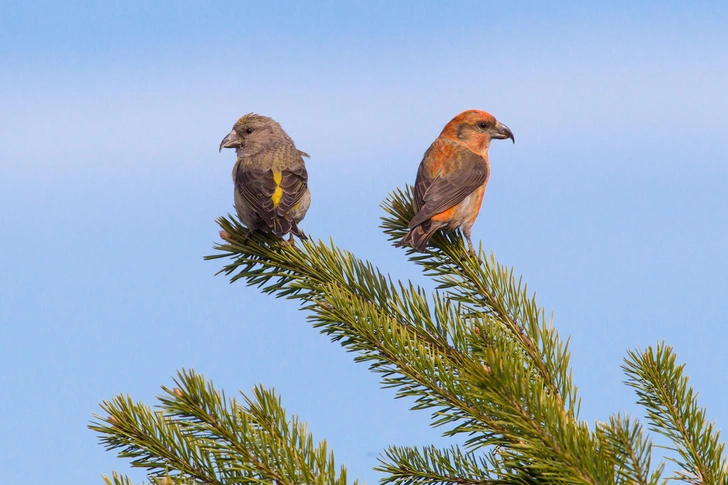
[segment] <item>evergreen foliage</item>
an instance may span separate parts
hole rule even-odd
[[[438,285],[433,295],[408,282],[395,281],[370,264],[330,243],[308,240],[285,246],[276,238],[258,233],[252,235],[232,217],[218,219],[227,239],[209,259],[229,258],[221,272],[276,296],[299,300],[310,322],[381,376],[383,386],[395,389],[398,397],[414,398],[413,409],[430,411],[433,426],[442,427],[446,436],[464,435],[464,447],[390,447],[379,458],[385,484],[660,484],[672,479],[698,484],[728,485],[728,469],[717,429],[707,419],[671,348],[665,345],[629,353],[623,368],[646,411],[650,429],[669,437],[677,451],[675,475],[663,479],[665,462],[652,466],[652,442],[636,418],[616,414],[592,427],[579,418],[580,400],[572,382],[568,347],[520,278],[480,249],[478,258],[470,254],[459,234],[435,234],[426,253],[407,253]],[[347,484],[346,468],[337,469],[325,442],[315,445],[303,422],[286,414],[276,394],[259,386],[241,402],[227,397],[193,371],[181,371],[172,390],[164,388],[156,411],[121,395],[101,405],[105,415],[98,415],[91,428],[99,433],[101,442],[137,467],[147,468],[151,481],[162,483],[250,484]],[[383,229],[393,242],[404,236],[411,213],[411,189],[396,191],[384,204]],[[127,477],[117,474],[104,479],[110,484],[129,484]]]

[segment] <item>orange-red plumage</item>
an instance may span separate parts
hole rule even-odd
[[[420,164],[415,184],[414,215],[409,224],[410,230],[397,246],[410,245],[419,251],[423,251],[434,232],[440,229],[451,231],[460,228],[465,236],[471,252],[475,252],[470,238],[472,226],[478,216],[490,173],[488,150],[492,139],[514,139],[512,132],[489,113],[478,110],[469,110],[461,113],[451,120],[426,152]]]

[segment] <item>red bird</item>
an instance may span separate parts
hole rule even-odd
[[[419,167],[414,189],[415,193],[414,204],[415,214],[408,226],[410,231],[396,246],[409,245],[419,251],[424,251],[428,241],[438,229],[450,231],[460,228],[465,236],[471,253],[475,254],[471,238],[471,229],[479,213],[486,187],[490,174],[488,151],[492,139],[510,139],[515,143],[513,134],[507,126],[499,122],[489,113],[479,110],[469,110],[461,113],[451,120],[426,152]]]

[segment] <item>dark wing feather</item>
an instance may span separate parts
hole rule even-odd
[[[261,170],[251,169],[238,171],[236,181],[237,190],[258,215],[262,221],[278,235],[279,232],[284,234],[290,231],[290,222],[284,217],[303,196],[307,189],[307,173],[304,166],[290,170],[282,170],[280,183],[282,192],[277,208],[272,199],[277,187],[274,179],[273,170]]]
[[[483,156],[464,148],[454,153],[454,159],[448,162],[459,167],[448,174],[439,173],[433,178],[428,177],[425,171],[423,162],[420,167],[415,185],[415,215],[409,224],[409,228],[416,227],[436,215],[458,204],[479,187],[487,181],[489,173],[488,163]]]
[[[280,187],[284,190],[277,209],[278,215],[283,216],[291,210],[296,205],[306,192],[308,179],[307,172],[304,166],[296,168],[282,171]]]
[[[271,169],[263,171],[252,169],[246,170],[238,170],[236,180],[236,188],[246,202],[266,225],[272,228],[276,213],[274,205],[271,197],[275,190],[276,186]]]
[[[423,157],[423,163],[420,164],[415,183],[414,192],[415,190],[414,199],[414,207],[415,215],[421,209],[425,202],[424,197],[427,190],[434,179],[427,177],[424,171],[424,162],[430,155],[432,148],[430,147],[425,153]]]

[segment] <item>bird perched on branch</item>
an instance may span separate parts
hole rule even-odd
[[[408,226],[410,230],[397,246],[409,245],[419,251],[423,251],[432,235],[439,229],[450,231],[460,228],[465,236],[471,253],[476,254],[471,239],[471,229],[478,215],[490,173],[488,151],[492,139],[510,139],[515,142],[513,134],[507,126],[499,122],[489,113],[479,110],[469,110],[461,113],[451,120],[425,153],[418,170],[414,190],[414,216]]]
[[[270,232],[280,238],[290,233],[289,242],[293,241],[293,234],[302,239],[307,238],[298,226],[308,210],[311,198],[307,183],[308,177],[303,158],[310,155],[297,149],[293,141],[276,121],[271,118],[251,113],[241,117],[235,124],[232,130],[221,142],[220,151],[224,148],[235,148],[238,157],[232,172],[234,184],[234,204],[239,217],[251,233],[258,231]]]

